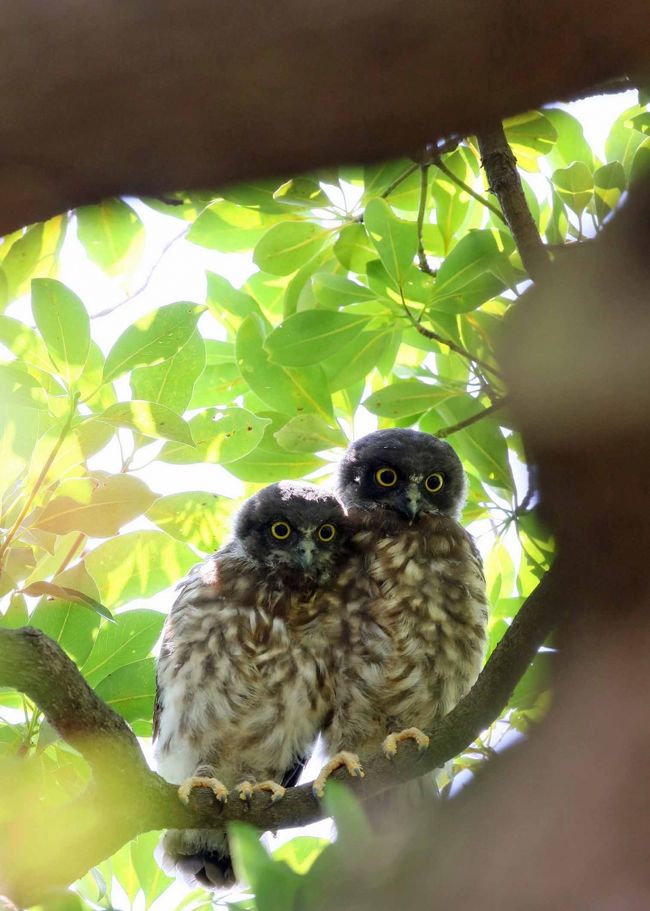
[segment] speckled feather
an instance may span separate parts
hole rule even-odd
[[[303,485],[273,485],[247,503],[237,520],[232,541],[190,573],[168,617],[158,667],[158,690],[154,722],[155,752],[159,770],[165,778],[177,784],[207,767],[230,789],[244,779],[292,783],[319,730],[328,725],[334,702],[334,679],[352,633],[344,608],[349,599],[360,606],[362,596],[354,594],[361,582],[366,601],[371,581],[364,578],[350,553],[350,530],[340,505],[333,495],[319,492],[318,497],[305,502]],[[232,881],[225,836],[207,831],[169,831],[165,837],[166,865],[206,885]],[[264,531],[273,518],[284,517],[294,526],[314,527],[325,521],[337,524],[336,544],[319,545],[309,574],[295,561],[306,536],[286,545],[271,541]]]
[[[481,560],[472,538],[456,520],[464,497],[464,476],[458,459],[452,448],[428,435],[414,431],[397,430],[372,433],[352,446],[341,467],[339,489],[356,531],[352,544],[364,556],[365,570],[379,594],[363,607],[367,618],[351,616],[350,621],[366,648],[377,640],[377,629],[381,629],[382,662],[374,665],[350,650],[342,679],[337,685],[337,710],[326,738],[330,750],[351,749],[365,757],[376,751],[388,733],[413,726],[428,732],[470,690],[482,666],[486,644],[487,602]],[[414,500],[408,485],[418,486],[431,471],[443,471],[448,482],[445,499],[423,496],[416,515],[407,515],[407,494]],[[367,475],[382,465],[391,466],[404,476],[404,484],[390,498],[374,491]]]

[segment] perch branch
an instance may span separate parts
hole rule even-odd
[[[516,166],[516,159],[507,141],[503,127],[499,124],[484,130],[477,135],[482,162],[488,181],[489,187],[498,199],[506,222],[509,227],[525,268],[534,280],[538,278],[548,263],[548,256],[526,200],[522,184]]]
[[[72,803],[53,810],[34,802],[22,824],[29,828],[29,852],[22,852],[0,832],[0,856],[6,857],[4,870],[0,868],[0,891],[22,906],[35,904],[49,888],[69,884],[141,832],[166,828],[211,828],[242,819],[262,829],[302,826],[321,818],[323,813],[308,784],[288,789],[285,798],[272,806],[267,795],[254,795],[248,808],[236,799],[219,808],[208,793],[194,794],[189,808],[178,800],[177,789],[148,768],[130,727],[92,691],[76,667],[58,645],[38,630],[26,628],[17,630],[0,630],[0,686],[11,686],[28,695],[58,732],[86,758],[94,773],[88,790]],[[362,799],[432,770],[468,747],[480,732],[498,718],[514,688],[540,647],[560,618],[549,574],[525,602],[468,696],[439,724],[424,755],[405,747],[392,762],[379,754],[366,763],[366,779],[350,783]]]

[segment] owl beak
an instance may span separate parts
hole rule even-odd
[[[303,568],[307,569],[312,566],[314,555],[314,543],[307,541],[298,546],[298,561]]]
[[[421,497],[420,492],[416,484],[410,484],[406,491],[405,501],[403,504],[403,511],[411,524],[420,511],[421,503]]]

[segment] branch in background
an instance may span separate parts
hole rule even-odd
[[[403,305],[407,316],[417,332],[427,338],[447,347],[451,350],[470,361],[472,363],[481,367],[484,371],[488,372],[498,379],[501,379],[501,375],[497,368],[482,359],[451,339],[423,326],[414,317],[406,305]]]
[[[16,630],[0,630],[0,686],[11,686],[27,694],[64,738],[84,756],[93,769],[93,781],[82,797],[61,808],[42,807],[37,800],[26,809],[22,822],[30,850],[25,851],[8,836],[0,836],[0,856],[4,856],[4,869],[0,869],[0,890],[21,906],[34,904],[51,888],[72,882],[139,833],[169,827],[211,828],[242,819],[264,830],[300,826],[322,819],[323,812],[309,785],[291,788],[280,802],[270,804],[268,795],[255,794],[248,807],[239,800],[230,800],[222,810],[208,793],[195,793],[189,808],[179,801],[176,788],[148,769],[136,739],[127,724],[92,691],[78,670],[57,644],[39,631],[27,628]],[[504,710],[511,692],[560,618],[549,573],[526,601],[488,662],[473,689],[432,733],[429,748],[422,754],[406,746],[393,761],[378,754],[366,764],[366,779],[349,782],[362,800],[438,767],[467,748]]]
[[[535,280],[539,277],[549,261],[548,254],[544,247],[538,230],[527,203],[516,165],[516,159],[508,143],[501,122],[490,129],[486,129],[477,134],[477,138],[483,165],[490,189],[497,196],[506,222],[512,234],[523,264],[531,277]]]
[[[381,194],[381,198],[386,198],[406,179],[418,169],[418,165],[414,163],[405,169],[401,174],[397,176]]]
[[[438,438],[443,439],[450,435],[466,428],[491,415],[496,411],[506,406],[508,402],[508,398],[504,396],[478,412],[455,424],[437,431],[434,433]]]

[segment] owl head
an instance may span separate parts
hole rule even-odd
[[[317,583],[326,582],[348,556],[351,533],[344,509],[339,499],[332,493],[307,483],[297,482],[279,482],[264,488],[248,499],[236,516],[233,532],[233,541],[248,561],[271,572],[275,571],[298,575]]]
[[[450,444],[427,433],[409,429],[396,428],[373,432],[351,444],[340,464],[337,484],[338,492],[346,508],[356,507],[365,510],[387,510],[411,523],[422,515],[442,515],[458,518],[465,499],[465,477],[461,462]]]

